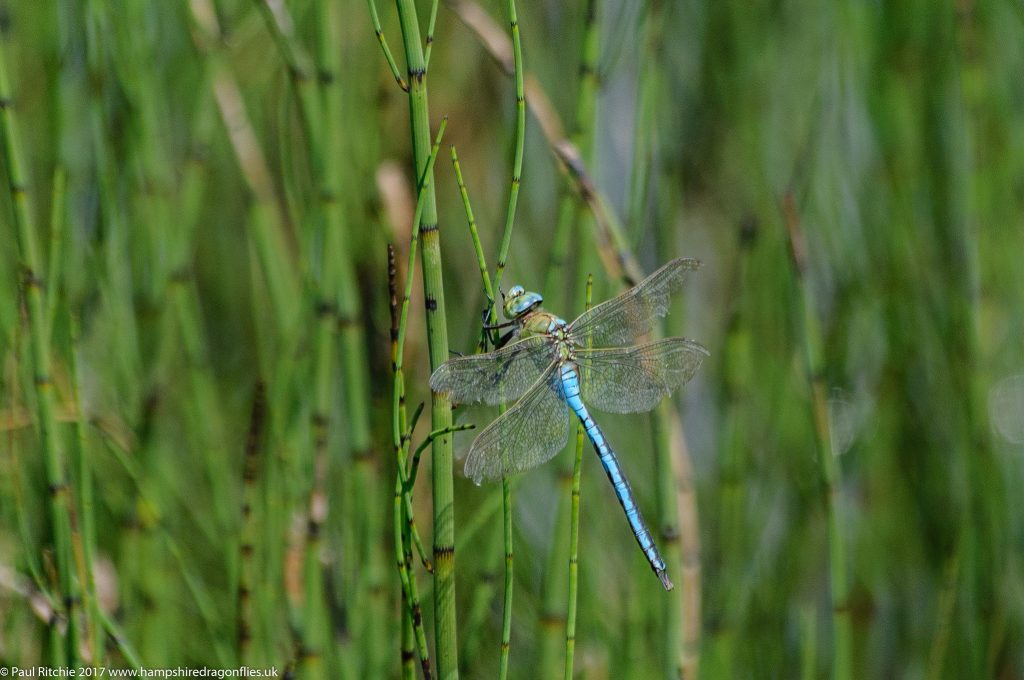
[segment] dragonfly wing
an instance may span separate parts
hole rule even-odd
[[[680,288],[687,274],[701,266],[700,260],[679,258],[669,262],[635,286],[614,298],[597,305],[581,315],[569,325],[568,330],[576,344],[586,345],[589,340],[594,346],[629,344],[648,333],[658,317],[664,317],[668,312],[670,295]]]
[[[441,365],[430,378],[430,386],[433,391],[449,393],[453,401],[460,403],[474,403],[483,402],[491,405],[512,402],[522,397],[552,361],[552,355],[547,338],[539,335],[510,344],[493,352],[454,358]]]
[[[570,433],[570,417],[568,408],[561,396],[556,365],[552,365],[534,384],[524,397],[480,433],[471,446],[465,465],[465,474],[479,485],[484,480],[494,480],[530,469],[547,461],[565,447]]]
[[[669,338],[647,344],[624,348],[576,349],[576,361],[582,372],[582,394],[585,402],[599,410],[614,413],[638,413],[652,410],[662,398],[691,379],[709,352],[701,344],[682,338]]]

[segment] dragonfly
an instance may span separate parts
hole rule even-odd
[[[652,410],[666,396],[692,378],[709,352],[699,343],[679,337],[648,341],[656,321],[668,313],[671,294],[679,289],[687,274],[702,265],[697,259],[681,258],[672,260],[626,292],[593,307],[570,322],[542,309],[543,297],[518,285],[511,287],[502,300],[506,322],[495,327],[512,327],[510,342],[492,352],[453,358],[438,367],[429,380],[433,391],[448,394],[455,403],[514,404],[475,437],[465,461],[465,474],[478,485],[485,480],[497,480],[531,469],[551,459],[568,444],[573,414],[580,421],[600,460],[638,544],[666,590],[673,588],[665,563],[644,520],[615,452],[587,406],[609,413],[640,413]]]

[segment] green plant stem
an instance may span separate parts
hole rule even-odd
[[[824,504],[828,525],[829,563],[834,648],[833,652],[832,677],[836,680],[848,680],[853,677],[852,621],[850,612],[845,549],[845,526],[839,514],[840,488],[840,473],[838,457],[832,446],[824,371],[824,360],[820,325],[815,313],[813,294],[807,275],[806,247],[793,195],[788,192],[783,201],[783,210],[789,239],[790,253],[799,294],[801,336],[807,373],[811,389],[811,404],[819,463],[825,483]]]
[[[649,198],[650,172],[656,133],[655,114],[660,84],[660,75],[664,70],[660,55],[663,18],[662,4],[660,0],[648,0],[645,10],[643,51],[641,55],[640,80],[637,88],[633,142],[633,154],[630,175],[630,188],[628,196],[627,230],[632,248],[637,247],[644,232],[646,212]]]
[[[436,438],[447,434],[474,429],[476,424],[467,423],[465,424],[458,424],[444,430],[435,431],[428,434],[415,450],[406,474],[406,484],[410,489],[415,484],[422,452],[431,445]],[[411,432],[414,428],[410,426],[409,431]]]
[[[80,325],[76,316],[71,314],[71,348],[69,369],[72,377],[73,397],[76,408],[76,416],[74,425],[77,462],[77,480],[79,511],[83,543],[84,577],[82,581],[83,605],[88,614],[86,625],[92,664],[102,665],[106,652],[101,629],[101,611],[97,595],[94,574],[94,558],[96,550],[96,534],[92,450],[87,444],[81,392],[82,377],[79,371],[79,331]]]
[[[386,61],[396,82],[403,91],[409,92],[409,86],[402,77],[400,73],[399,68],[390,50],[386,39],[384,35],[380,19],[374,0],[368,0],[368,7],[375,34],[382,50]]]
[[[451,145],[450,151],[452,162],[470,233],[486,297],[486,304],[489,315],[496,302],[483,247],[479,237],[477,226],[467,190],[462,173],[455,146]],[[480,352],[484,349],[483,344],[480,345]],[[485,341],[483,333],[481,342]]]
[[[540,640],[539,666],[544,677],[553,677],[570,667],[568,618],[571,614],[566,605],[572,598],[564,565],[571,559],[571,542],[563,538],[572,534],[572,478],[576,468],[563,465],[559,476],[560,494],[565,500],[559,503],[555,524],[555,531],[543,575],[540,619],[538,627]],[[563,182],[544,286],[545,296],[561,295],[561,304],[568,306],[574,299],[573,290],[579,290],[575,275],[590,272],[592,236],[590,228],[576,228],[580,225],[584,204],[583,193],[573,189],[579,184],[570,167],[563,162],[562,166],[570,172]],[[600,54],[600,37],[597,0],[587,0],[583,9],[583,28],[578,63],[579,80],[572,128],[568,144],[579,150],[577,156],[580,166],[584,162],[582,156],[592,157],[594,127],[598,87],[597,67]],[[569,269],[571,243],[578,256],[575,269]],[[567,656],[563,659],[557,658],[564,649]],[[575,638],[573,633],[572,652],[574,660]],[[572,244],[574,232],[578,234],[576,243]],[[560,148],[557,142],[552,148]]]
[[[432,0],[431,9],[425,43],[424,58],[425,69],[429,67],[434,38],[434,34],[439,4],[439,0]]]
[[[506,477],[502,477],[503,526],[503,531],[505,551],[505,566],[502,629],[501,650],[499,665],[499,680],[507,679],[509,664],[512,615],[514,577],[514,561],[512,523],[513,506],[510,480]]]
[[[412,618],[409,613],[410,608],[404,589],[401,595],[401,674],[402,680],[414,680],[415,676],[415,662],[416,654]]]
[[[568,572],[568,599],[566,619],[565,660],[564,680],[571,680],[573,675],[576,634],[579,560],[578,550],[580,515],[580,495],[583,451],[586,439],[582,423],[578,423],[577,428],[572,477]],[[585,297],[585,308],[589,310],[592,302],[593,284],[593,276],[588,274]],[[587,377],[585,372],[580,377],[582,384]],[[592,346],[591,338],[588,338],[588,347]]]
[[[77,602],[77,588],[72,570],[70,511],[71,501],[64,456],[54,413],[54,387],[51,372],[49,332],[47,321],[47,306],[43,290],[44,280],[36,243],[36,228],[29,197],[29,178],[21,146],[22,141],[15,111],[8,62],[7,30],[0,37],[0,129],[3,139],[3,155],[7,170],[24,300],[29,323],[30,349],[40,442],[44,458],[48,490],[48,501],[61,603]],[[64,640],[55,639],[50,659],[54,666],[74,666],[78,660],[79,635],[77,618],[69,605],[60,613],[67,618],[68,629]]]
[[[507,6],[514,59],[514,76],[516,92],[516,116],[515,147],[506,220],[499,249],[493,285],[495,290],[499,290],[507,261],[515,219],[518,197],[521,185],[521,179],[525,141],[525,103],[523,62],[519,23],[514,0],[508,0]],[[494,318],[492,306],[491,318]]]
[[[573,125],[569,140],[579,151],[584,163],[591,164],[593,148],[593,133],[599,84],[598,65],[600,58],[600,31],[597,0],[586,0],[584,11],[584,23],[579,61],[579,81]],[[571,236],[580,216],[579,196],[572,191],[572,181],[567,181],[563,188],[558,210],[558,220],[555,228],[544,290],[549,291],[554,289],[556,281],[562,278],[564,269],[569,259]],[[584,245],[589,239],[586,230],[580,236],[576,249],[579,254],[590,250]],[[583,262],[578,271],[590,271]]]
[[[514,0],[508,0],[507,7],[514,58],[514,75],[516,91],[516,122],[514,158],[506,220],[497,260],[493,286],[489,294],[491,305],[488,317],[492,323],[496,319],[494,301],[494,290],[499,290],[506,265],[512,236],[520,187],[525,143],[525,102],[522,51],[519,24]],[[505,547],[505,570],[501,651],[499,666],[499,679],[503,680],[507,677],[510,655],[514,576],[514,559],[512,525],[513,503],[511,485],[508,479],[502,477],[503,530]]]
[[[256,482],[259,474],[263,450],[264,432],[266,420],[266,391],[262,381],[257,381],[252,402],[252,407],[243,468],[243,484],[239,554],[240,573],[238,583],[238,606],[237,625],[238,659],[241,664],[251,664],[253,660],[253,607],[252,596],[255,585],[254,554],[258,534],[253,518],[254,506],[257,500]]]
[[[447,317],[442,273],[436,197],[430,168],[431,147],[427,90],[426,68],[414,0],[396,0],[410,82],[409,100],[415,176],[425,176],[417,195],[423,202],[422,214],[417,224],[422,240],[421,250],[428,345],[431,371],[435,370],[448,359]],[[446,435],[435,440],[432,448],[433,540],[435,575],[434,601],[435,645],[438,675],[443,680],[458,678],[458,661],[456,611],[454,487],[452,437]],[[452,425],[451,402],[446,394],[432,393],[432,430],[444,430]]]
[[[288,336],[297,320],[296,307],[293,303],[298,297],[298,286],[296,281],[293,245],[290,241],[290,227],[286,214],[277,197],[269,167],[247,111],[242,93],[222,50],[223,38],[216,12],[210,0],[189,0],[196,44],[209,63],[214,96],[240,170],[254,198],[254,203],[250,218],[253,241],[268,288],[278,325]]]
[[[337,306],[338,336],[341,352],[342,393],[344,398],[346,431],[344,437],[354,462],[352,500],[360,508],[357,540],[362,548],[358,559],[365,567],[359,590],[369,594],[373,608],[366,632],[373,647],[381,651],[368,672],[381,672],[388,635],[385,622],[390,605],[382,598],[385,592],[386,564],[379,538],[385,531],[377,509],[386,500],[373,449],[370,361],[367,351],[366,315],[360,298],[355,250],[347,245],[356,237],[351,212],[343,202],[350,156],[350,132],[346,127],[344,99],[346,95],[342,77],[346,68],[340,46],[344,41],[344,6],[337,3],[323,3],[320,36],[321,73],[332,74],[333,78],[321,78],[323,140],[311,142],[311,153],[315,159],[321,153],[323,171],[319,196],[324,217],[326,254],[324,266],[323,301]],[[427,563],[418,530],[413,535],[420,554]],[[406,504],[411,509],[411,501],[406,494]]]
[[[393,398],[393,440],[396,456],[396,473],[394,507],[394,519],[395,543],[400,576],[406,601],[411,609],[410,613],[424,676],[430,678],[429,654],[424,633],[415,578],[410,572],[411,567],[408,547],[414,527],[411,511],[411,487],[406,478],[406,462],[411,434],[406,428],[406,411],[403,367],[404,363],[404,349],[418,246],[422,233],[421,220],[428,201],[428,185],[432,183],[433,167],[447,123],[446,117],[440,125],[436,140],[428,157],[418,183],[417,202],[412,224],[406,278],[400,312],[393,311],[397,308],[395,284],[392,284],[393,317],[392,366],[394,375]],[[392,255],[388,258],[392,282],[396,279]],[[452,428],[450,423],[443,430],[448,431]]]

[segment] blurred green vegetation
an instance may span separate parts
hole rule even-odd
[[[528,93],[545,93],[645,272],[678,255],[702,259],[667,329],[701,341],[713,354],[664,416],[601,417],[651,525],[683,571],[667,595],[644,563],[596,459],[584,452],[575,669],[580,678],[644,678],[698,673],[704,678],[842,676],[837,625],[849,624],[852,678],[1012,678],[1024,676],[1024,509],[1018,493],[1024,469],[1024,9],[1009,0],[878,2],[519,1]],[[0,276],[0,665],[278,666],[304,677],[376,678],[400,676],[400,591],[392,531],[394,466],[386,245],[395,243],[402,281],[416,196],[408,98],[388,71],[365,3],[355,0],[7,0],[0,4],[4,91]],[[444,145],[456,145],[488,262],[493,266],[506,210],[516,112],[514,85],[464,18],[487,13],[506,36],[506,2],[440,4],[428,75],[431,122],[449,119]],[[548,308],[570,319],[583,308],[583,280],[594,273],[596,301],[622,289],[600,252],[603,234],[530,114],[518,212],[505,281],[544,291]],[[510,676],[529,679],[563,672],[569,452],[515,481],[515,567]],[[465,678],[497,675],[502,620],[501,488],[472,486],[456,465],[454,496],[459,667]],[[434,171],[450,349],[474,352],[485,302],[456,180],[444,148]],[[416,272],[404,362],[409,409],[431,398],[421,273]],[[429,449],[412,496],[418,528],[429,551],[433,534]],[[395,6],[379,0],[382,28],[404,77],[405,65]],[[685,427],[671,434],[674,487],[652,454],[676,412]],[[412,559],[432,650],[434,580]],[[666,536],[665,504],[675,488],[679,536]],[[562,221],[568,257],[563,268],[550,257]],[[489,414],[459,408],[457,421],[484,424]],[[839,575],[849,587],[834,609],[832,584]],[[412,437],[414,447],[430,432],[426,415]],[[431,5],[417,0],[424,38]],[[455,436],[455,452],[468,448],[472,432]],[[591,10],[597,46],[584,40]]]

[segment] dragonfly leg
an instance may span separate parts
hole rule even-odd
[[[511,340],[515,337],[517,329],[513,328],[514,329],[510,330],[498,339],[494,344],[494,349],[499,349],[505,346]]]

